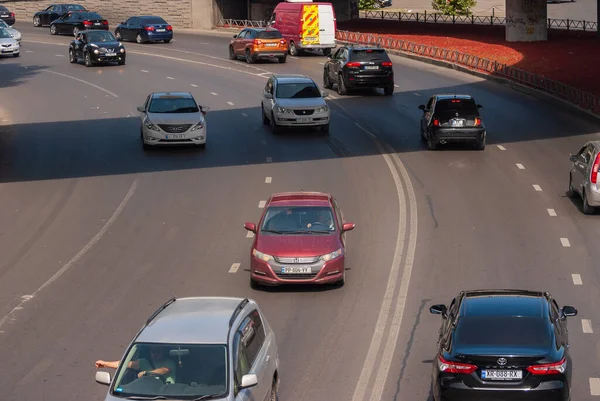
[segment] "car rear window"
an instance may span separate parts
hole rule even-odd
[[[283,38],[283,37],[280,31],[272,30],[274,31],[261,31],[257,32],[257,36],[255,36],[259,39],[279,39]]]
[[[142,22],[146,24],[167,24],[167,22],[163,19],[159,17],[143,17],[145,18],[141,18]]]
[[[83,6],[79,5],[69,5],[65,6],[68,11],[72,11],[85,10],[85,8]]]
[[[2,6],[0,6],[0,11],[8,11],[8,9],[6,7]]]
[[[478,114],[478,110],[475,103],[473,99],[443,99],[438,101],[435,107],[435,111],[438,113],[455,113],[457,112],[461,114]]]
[[[90,12],[83,12],[79,14],[85,19],[88,20],[103,19],[103,17],[96,13]]]
[[[390,61],[389,57],[387,53],[384,49],[372,49],[356,50],[352,50],[350,59],[353,61],[360,61],[358,62],[367,61]]]
[[[540,317],[517,317],[477,316],[475,317],[464,317],[460,319],[454,334],[453,342],[458,346],[491,346],[540,347],[549,347],[552,341],[547,320]]]

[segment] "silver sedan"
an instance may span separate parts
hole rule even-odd
[[[20,54],[20,46],[16,39],[15,39],[9,34],[8,29],[0,28],[0,56],[6,56],[11,55],[14,57],[18,57]]]
[[[0,28],[2,28],[6,30],[13,39],[15,39],[20,45],[22,36],[20,32],[10,26],[4,21],[0,19]]]
[[[321,92],[317,84],[309,77],[301,75],[273,75],[268,81],[263,92],[262,105],[262,118],[265,125],[271,125],[275,134],[285,127],[317,127],[325,134],[329,132],[330,118],[330,110],[323,98],[328,96],[328,92]]]

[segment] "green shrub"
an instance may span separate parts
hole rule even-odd
[[[432,6],[435,10],[440,12],[445,15],[472,15],[472,9],[476,6],[477,2],[476,0],[432,0]]]
[[[358,3],[359,10],[371,10],[373,9],[375,4],[375,0],[359,0]]]

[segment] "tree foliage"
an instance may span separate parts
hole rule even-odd
[[[472,9],[476,6],[477,2],[476,0],[432,0],[432,6],[435,10],[440,12],[445,15],[472,15]]]
[[[359,10],[370,10],[374,9],[375,4],[375,0],[359,0],[358,2],[358,6]]]

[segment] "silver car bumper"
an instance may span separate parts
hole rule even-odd
[[[189,131],[178,134],[170,134],[163,131],[157,131],[148,129],[144,124],[142,127],[143,144],[154,146],[170,146],[193,145],[201,145],[206,144],[207,137],[206,132],[206,124],[203,128],[193,131]]]
[[[306,116],[302,116],[291,113],[275,113],[275,121],[277,125],[285,127],[292,127],[296,126],[301,127],[307,127],[320,126],[328,124],[330,120],[330,112],[321,112]]]

